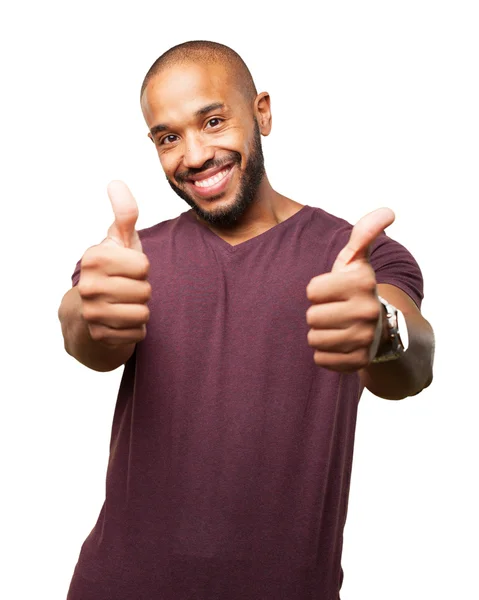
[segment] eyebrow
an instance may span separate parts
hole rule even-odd
[[[212,103],[205,106],[197,110],[194,114],[195,117],[201,117],[214,110],[225,109],[225,105],[220,102],[215,102],[217,103]],[[157,134],[172,129],[166,124],[158,124],[151,127],[150,131],[153,136]]]
[[[218,102],[204,106],[195,112],[195,117],[198,117],[203,116],[208,113],[214,110],[223,109],[225,108],[225,104]]]

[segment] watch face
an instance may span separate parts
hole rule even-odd
[[[397,313],[397,323],[399,336],[403,347],[405,352],[407,350],[409,343],[409,339],[407,325],[405,318],[402,312],[398,308]]]

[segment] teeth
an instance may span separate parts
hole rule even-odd
[[[229,167],[211,177],[207,179],[199,181],[195,181],[194,184],[195,186],[203,188],[210,187],[214,185],[220,181],[226,176],[229,171]]]

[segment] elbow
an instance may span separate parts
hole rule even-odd
[[[431,368],[431,371],[427,380],[423,388],[424,389],[428,387],[432,384],[433,380],[433,373]]]
[[[432,383],[433,379],[433,374],[432,369],[431,369],[427,376],[426,380],[424,382],[414,393],[410,394],[410,396],[415,396],[419,394],[425,389],[429,387]]]
[[[410,373],[409,376],[403,372],[399,374],[391,373],[387,376],[383,376],[379,378],[372,377],[365,373],[361,374],[364,387],[374,395],[383,399],[396,401],[405,399],[409,397],[417,396],[419,394],[433,382],[432,369],[427,372],[417,373],[415,375]]]
[[[432,382],[433,377],[432,369],[427,375],[426,379],[422,378],[418,381],[415,382],[415,385],[411,385],[411,388],[403,393],[393,398],[388,398],[394,400],[401,400],[409,397],[413,397],[419,395],[422,391],[430,386]]]
[[[389,390],[375,389],[371,387],[366,388],[374,395],[382,399],[393,401],[397,401],[402,400],[410,396],[414,395],[414,394],[402,391],[398,391],[394,390],[394,391]]]

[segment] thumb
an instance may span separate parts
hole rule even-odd
[[[115,218],[114,222],[109,228],[107,238],[111,239],[121,246],[142,252],[142,247],[138,233],[135,228],[139,213],[137,204],[127,185],[121,181],[113,181],[108,184],[107,190],[113,210]]]
[[[357,260],[367,260],[370,246],[383,231],[387,227],[393,223],[395,219],[395,214],[390,208],[379,208],[372,212],[361,218],[353,228],[349,239],[345,247],[341,250],[336,259],[332,268],[333,272],[343,269],[344,267]]]

